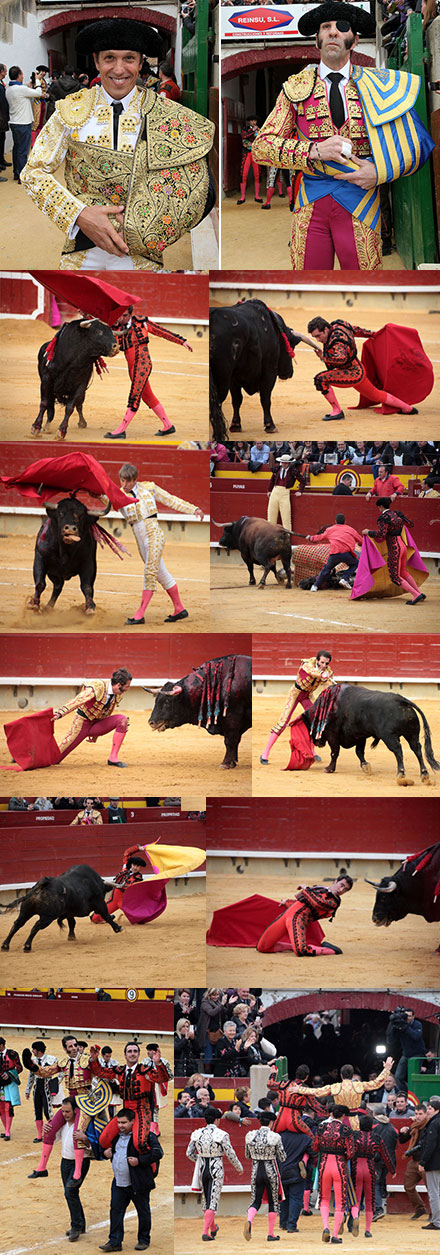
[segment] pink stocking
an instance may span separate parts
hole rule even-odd
[[[125,737],[127,729],[125,728],[121,731],[117,729],[114,731],[109,759],[112,762],[117,762],[119,751]]]
[[[172,425],[168,417],[164,408],[160,402],[159,402],[153,407],[153,411],[157,417],[161,420],[164,430],[169,430]]]
[[[420,594],[420,590],[419,588],[407,570],[404,579],[401,575],[400,578],[402,587],[408,592],[418,597]]]
[[[335,1208],[334,1213],[333,1237],[338,1237],[340,1227],[344,1218],[344,1212]]]
[[[373,1216],[373,1212],[365,1208],[365,1227],[367,1232],[371,1231],[371,1228]]]
[[[43,1120],[37,1120],[35,1121],[37,1133],[38,1138],[41,1139],[42,1138],[43,1128]]]
[[[262,755],[262,758],[267,760],[269,758],[269,754],[271,749],[278,738],[280,734],[279,733],[271,732],[269,736],[268,741]]]
[[[132,410],[128,406],[126,412],[118,427],[110,434],[115,435],[119,435],[125,432],[126,429],[132,420],[135,415],[136,411]]]
[[[358,1218],[359,1214],[359,1203],[355,1204],[357,1205],[352,1206],[351,1211],[353,1218]]]
[[[334,414],[340,413],[341,408],[334,391],[331,386],[325,393],[326,400],[330,403],[331,409],[331,413]]]
[[[4,1100],[0,1100],[0,1118],[4,1126],[5,1126],[6,1118],[6,1104]]]
[[[329,1229],[329,1202],[322,1201],[320,1204],[320,1210],[324,1229]]]
[[[303,1208],[306,1212],[309,1210],[310,1203],[310,1199],[311,1191],[308,1189],[304,1191],[303,1200]],[[303,1156],[303,1157],[305,1161],[305,1156]]]
[[[53,1142],[49,1143],[43,1142],[41,1156],[37,1171],[42,1171],[46,1169],[48,1161],[52,1151],[53,1146]]]
[[[273,197],[275,189],[274,187],[270,187],[272,188],[267,188],[266,195],[266,200],[265,204],[270,206],[270,203]]]
[[[256,1208],[251,1206],[248,1210],[247,1217],[250,1224],[252,1225],[254,1219],[257,1213],[257,1209]]]
[[[240,184],[240,198],[241,200],[245,200],[246,190],[246,184],[247,180],[246,180]]]
[[[142,595],[140,604],[138,608],[133,617],[137,620],[142,619],[151,599],[154,594],[153,590],[144,590]]]
[[[283,183],[282,178],[283,177],[279,176],[277,183],[278,192],[280,196],[280,198],[283,194]]]
[[[213,1209],[207,1209],[204,1214],[204,1221],[203,1234],[205,1235],[209,1234],[209,1230],[215,1226],[215,1213]]]
[[[73,1176],[73,1180],[80,1180],[84,1155],[84,1148],[78,1146],[74,1144],[74,1148],[75,1168]]]
[[[269,1236],[274,1236],[275,1222],[276,1222],[277,1214],[276,1212],[268,1212],[268,1230]]]
[[[9,1137],[10,1133],[12,1122],[12,1116],[9,1110],[9,1105],[7,1102],[5,1105],[4,1125],[5,1131],[5,1135]]]
[[[185,609],[181,600],[177,585],[176,583],[166,590],[166,591],[172,601],[175,613],[179,613]]]

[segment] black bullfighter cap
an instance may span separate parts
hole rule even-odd
[[[303,14],[298,22],[298,30],[304,37],[310,37],[317,34],[322,23],[330,21],[339,21],[348,22],[353,33],[365,36],[371,36],[375,34],[376,24],[368,11],[342,0],[325,0],[325,2]]]
[[[106,18],[86,25],[80,32],[76,38],[75,45],[76,52],[80,54],[95,53],[112,49],[117,50],[128,50],[137,52],[147,56],[160,56],[162,51],[162,40],[157,30],[146,23],[126,18]]]

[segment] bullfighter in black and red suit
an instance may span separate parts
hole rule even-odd
[[[351,1208],[353,1220],[352,1233],[356,1236],[359,1229],[359,1213],[362,1196],[364,1192],[365,1210],[365,1236],[371,1236],[371,1224],[375,1207],[375,1183],[376,1177],[375,1156],[380,1155],[388,1172],[394,1173],[395,1167],[384,1141],[375,1137],[372,1132],[373,1120],[369,1115],[362,1115],[359,1120],[360,1130],[353,1133],[354,1149],[351,1159],[351,1173],[356,1196],[356,1204]]]
[[[323,955],[337,954],[341,951],[327,942],[317,943],[313,932],[311,937],[309,933],[311,926],[321,919],[333,919],[340,905],[341,896],[351,890],[353,882],[350,876],[341,873],[339,877],[329,888],[322,886],[301,886],[294,900],[286,900],[279,905],[283,908],[280,915],[270,923],[258,940],[256,948],[259,953],[271,953],[280,948],[279,943],[289,940],[293,952],[300,957],[312,957],[318,954]],[[324,937],[321,930],[320,940]]]
[[[131,381],[131,387],[126,412],[119,426],[114,430],[105,434],[108,439],[126,439],[126,430],[139,408],[142,399],[164,425],[155,435],[160,436],[169,435],[175,432],[175,426],[171,424],[163,406],[153,392],[148,379],[153,369],[149,349],[149,333],[185,347],[189,352],[193,351],[187,340],[183,337],[155,323],[147,317],[132,315],[132,305],[128,311],[124,313],[112,329],[126,358]]]
[[[277,1094],[279,1099],[280,1105],[274,1124],[274,1131],[280,1134],[286,1130],[304,1134],[311,1136],[311,1128],[301,1117],[305,1109],[310,1109],[322,1120],[327,1114],[326,1110],[314,1096],[309,1097],[297,1091],[297,1086],[306,1084],[310,1071],[306,1064],[298,1066],[293,1082],[286,1077],[279,1082],[276,1078],[276,1073],[269,1077],[268,1084],[268,1090]]]
[[[376,504],[381,512],[378,517],[376,530],[363,529],[362,534],[381,541],[385,541],[387,546],[387,563],[391,582],[412,594],[411,600],[405,604],[413,605],[426,600],[426,595],[420,592],[417,584],[410,573],[406,563],[407,549],[402,537],[402,531],[405,524],[412,526],[412,521],[406,518],[403,512],[391,509],[391,497],[378,497]]]
[[[123,1105],[135,1111],[136,1115],[133,1131],[134,1142],[140,1153],[146,1143],[151,1124],[154,1117],[154,1083],[168,1083],[169,1077],[167,1069],[160,1059],[159,1051],[157,1059],[153,1058],[153,1066],[148,1067],[139,1062],[140,1048],[136,1042],[128,1042],[124,1051],[126,1064],[104,1069],[99,1062],[99,1049],[94,1047],[90,1048],[90,1066],[93,1075],[117,1082]],[[116,1116],[109,1126],[109,1133],[117,1137],[118,1129]]]
[[[343,1241],[338,1237],[347,1206],[348,1182],[347,1161],[352,1158],[354,1146],[353,1134],[349,1126],[342,1123],[343,1117],[349,1115],[348,1108],[336,1104],[333,1109],[330,1123],[321,1125],[314,1137],[312,1145],[313,1151],[319,1153],[319,1202],[323,1226],[322,1241],[330,1241],[329,1224],[330,1198],[333,1189],[334,1199],[333,1243]]]
[[[335,394],[334,387],[352,387],[366,398],[375,403],[389,406],[404,413],[409,414],[418,412],[413,407],[394,395],[375,387],[366,376],[365,368],[358,358],[355,337],[369,338],[374,336],[374,332],[353,325],[340,318],[330,323],[318,316],[309,321],[308,330],[322,346],[321,350],[315,349],[316,353],[326,365],[326,370],[314,377],[315,388],[323,394],[330,405],[330,413],[325,415],[323,422],[345,418]]]

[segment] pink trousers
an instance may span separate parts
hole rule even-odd
[[[75,748],[85,739],[90,735],[94,739],[100,736],[105,735],[115,730],[121,732],[125,732],[127,728],[127,716],[120,713],[117,713],[92,723],[87,720],[83,720],[83,725],[79,732],[63,751],[60,760],[61,761]]]
[[[342,270],[359,270],[360,268],[354,236],[351,213],[340,205],[329,195],[315,202],[308,230],[304,262],[304,269],[325,270],[333,269],[336,254]]]

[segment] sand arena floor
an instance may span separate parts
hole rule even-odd
[[[371,918],[374,901],[374,890],[359,878],[349,894],[345,896],[333,922],[323,921],[323,928],[328,941],[342,949],[343,955],[330,957],[298,958],[289,951],[272,954],[259,954],[255,949],[207,947],[207,985],[225,987],[237,985],[257,985],[262,988],[311,989],[371,989],[384,985],[409,990],[416,988],[437,988],[440,974],[440,955],[435,953],[440,937],[440,927],[412,915],[384,930],[373,925]],[[210,875],[208,866],[207,893],[207,918],[209,927],[214,910],[235,903],[256,893],[277,900],[293,897],[305,877],[291,878],[280,860],[277,872],[268,877],[255,876],[244,871],[242,875]],[[335,871],[322,859],[322,876],[315,876],[314,881],[331,882]]]
[[[60,1172],[61,1146],[56,1142],[48,1165],[49,1177],[28,1181],[28,1174],[38,1165],[40,1146],[31,1144],[36,1133],[32,1098],[27,1101],[24,1096],[28,1074],[23,1068],[20,1090],[21,1105],[16,1111],[12,1125],[11,1141],[0,1143],[0,1169],[3,1181],[2,1210],[1,1255],[25,1255],[29,1252],[42,1251],[57,1255],[70,1249],[65,1232],[70,1225],[70,1218],[63,1191]],[[164,1151],[155,1191],[151,1193],[152,1226],[151,1249],[156,1255],[168,1255],[172,1245],[173,1163],[172,1104],[160,1113],[161,1142]],[[109,1201],[113,1171],[106,1160],[92,1162],[80,1195],[86,1216],[87,1232],[80,1239],[81,1251],[91,1253],[108,1240]],[[21,1053],[38,1036],[33,1029],[18,1033],[11,1030],[7,1035],[7,1044]],[[126,1213],[125,1234],[125,1251],[133,1250],[137,1237],[137,1219],[134,1207],[130,1205]],[[59,1054],[61,1033],[52,1036],[44,1033],[48,1053]],[[114,1056],[120,1060],[123,1053],[123,1043],[118,1040],[114,1044]]]
[[[281,312],[289,326],[297,332],[306,332],[308,321],[317,313],[329,320],[340,317],[374,331],[391,322],[404,326],[417,327],[425,350],[434,365],[435,381],[432,394],[418,405],[419,415],[406,416],[399,413],[383,416],[371,408],[363,410],[349,408],[358,405],[359,395],[354,389],[336,388],[336,395],[345,414],[345,420],[323,423],[322,418],[329,408],[314,386],[314,376],[325,368],[313,351],[305,345],[299,345],[296,351],[293,379],[285,381],[278,379],[272,395],[272,415],[279,438],[292,439],[296,438],[321,440],[398,439],[402,441],[420,439],[439,439],[438,413],[440,394],[440,312],[438,295],[426,295],[426,314],[413,310],[408,312],[396,311],[391,299],[384,293],[378,296],[377,308],[368,308],[363,315],[361,300],[356,304],[356,312],[344,311],[328,292],[321,295],[317,289],[315,310],[297,307],[290,301],[287,310],[282,300],[277,305],[277,292],[273,293],[272,307]],[[242,439],[260,439],[264,436],[263,415],[258,394],[254,396],[245,395],[241,409]],[[222,407],[228,424],[232,417],[232,407],[229,395]],[[357,343],[360,356],[363,341],[359,339]],[[217,305],[223,303],[216,299],[212,303]],[[240,255],[240,265],[245,264]],[[270,264],[265,255],[265,265]]]
[[[435,632],[439,623],[440,605],[440,580],[434,576],[425,581],[423,587],[427,600],[413,608],[406,606],[406,594],[401,597],[351,600],[349,592],[341,588],[337,591],[325,590],[317,595],[293,586],[290,591],[275,582],[274,577],[270,575],[264,588],[252,587],[248,585],[248,573],[244,563],[236,567],[232,562],[227,567],[213,558],[211,562],[211,629],[219,631],[227,631],[232,620],[238,631],[265,632],[278,631],[321,632],[327,628],[333,632],[396,633]],[[261,578],[263,568],[254,568],[257,581]]]
[[[226,772],[219,767],[225,753],[223,739],[191,725],[169,730],[162,734],[156,733],[148,726],[149,712],[130,712],[130,726],[123,744],[123,761],[127,762],[127,769],[122,771],[106,765],[112,737],[101,738],[94,744],[84,741],[62,763],[52,767],[24,772],[1,772],[1,787],[4,796],[13,796],[18,789],[30,796],[87,796],[87,790],[93,788],[93,795],[112,796],[115,787],[127,796],[197,796],[205,800],[206,796],[249,796],[251,792],[251,730],[244,734],[239,749],[239,766]],[[4,736],[0,732],[0,767],[11,761]],[[0,727],[15,717],[17,712],[3,711],[0,715]]]
[[[392,1215],[372,1225],[372,1249],[376,1255],[394,1255],[395,1251],[404,1251],[406,1255],[419,1255],[420,1251],[438,1250],[438,1235],[434,1232],[420,1232],[420,1223],[410,1223],[408,1217]],[[223,1216],[221,1203],[218,1219],[220,1230],[215,1240],[224,1255],[235,1255],[237,1250],[252,1250],[252,1255],[261,1255],[271,1249],[267,1244],[267,1219],[264,1213],[255,1220],[252,1233],[252,1246],[243,1238],[243,1228],[247,1204],[245,1200],[243,1208],[243,1218]],[[322,1231],[321,1218],[319,1214],[310,1218],[300,1218],[298,1233],[290,1234],[276,1228],[275,1232],[280,1234],[280,1246],[273,1249],[290,1251],[301,1250],[305,1253],[313,1249],[322,1249]],[[202,1219],[176,1220],[174,1247],[175,1255],[186,1255],[198,1249],[202,1231]],[[355,1248],[350,1234],[344,1233],[343,1249],[364,1248],[364,1217],[361,1213],[359,1241]]]
[[[187,336],[193,350],[191,355],[180,346],[152,336],[150,346],[153,367],[150,383],[176,429],[171,440],[206,440],[208,436],[208,341],[205,335],[198,336],[191,326],[181,324],[173,329]],[[3,319],[2,324],[2,392],[0,403],[0,441],[29,439],[31,426],[38,414],[40,392],[37,359],[39,347],[54,335],[53,330],[42,321]],[[70,442],[84,443],[104,440],[105,432],[117,426],[125,413],[130,387],[129,375],[124,355],[120,353],[114,359],[106,359],[109,371],[98,378],[95,373],[83,403],[87,429],[79,428],[76,410],[70,420],[65,445]],[[161,424],[154,413],[142,402],[130,428],[130,443],[151,441]],[[63,408],[58,404],[49,434],[35,439],[36,458],[45,456],[44,449],[48,439],[54,439],[63,417]],[[120,441],[121,450],[126,442]]]
[[[330,751],[328,745],[315,751],[322,757],[322,763],[316,763],[307,771],[284,771],[290,756],[288,729],[276,742],[271,752],[268,766],[263,766],[258,762],[271,728],[282,710],[282,697],[265,698],[253,695],[253,755],[252,788],[253,796],[292,797],[336,796],[397,797],[402,791],[396,780],[397,769],[395,757],[381,741],[376,749],[371,749],[371,740],[367,742],[365,754],[371,766],[371,775],[367,775],[361,769],[354,749],[341,749],[334,775],[326,774],[324,769],[330,761]],[[419,704],[429,723],[435,757],[440,761],[440,707],[437,699],[422,699]],[[427,797],[431,789],[421,783],[417,760],[406,742],[401,740],[408,782],[412,780],[411,796]],[[440,797],[440,773],[430,772],[431,788],[436,787]]]
[[[147,973],[153,987],[172,986],[184,982],[188,969],[195,984],[203,985],[205,980],[204,936],[205,932],[205,899],[203,894],[187,894],[177,897],[170,897],[165,912],[157,919],[146,925],[131,925],[125,915],[118,911],[114,916],[124,930],[116,935],[107,924],[92,925],[88,917],[76,920],[76,943],[67,941],[67,924],[62,932],[55,923],[36,935],[30,953],[24,953],[23,945],[37,919],[33,917],[12,939],[9,953],[1,953],[2,967],[8,970],[10,983],[19,988],[35,981],[52,984],[57,974],[73,970],[77,984],[86,988],[92,982],[98,986],[109,984],[131,986],[137,969]],[[0,913],[0,945],[8,934],[19,912]],[[75,863],[74,840],[66,854],[66,869]],[[93,847],[88,860],[93,867]]]
[[[130,528],[118,528],[119,538],[130,553],[121,560],[108,546],[97,550],[97,580],[95,586],[96,613],[86,615],[78,576],[66,583],[54,609],[47,609],[53,586],[49,580],[42,596],[40,612],[32,611],[27,604],[34,591],[32,572],[35,542],[40,520],[34,517],[30,520],[29,535],[0,536],[0,631],[29,633],[42,631],[91,633],[121,631],[128,616],[133,615],[138,606],[143,587],[143,564]],[[189,617],[174,624],[165,624],[164,620],[173,609],[172,602],[160,585],[150,605],[144,626],[126,630],[141,634],[150,632],[210,631],[209,604],[207,594],[209,582],[209,562],[208,545],[203,543],[177,542],[166,542],[164,557],[166,566],[176,577],[183,603],[188,610]]]

